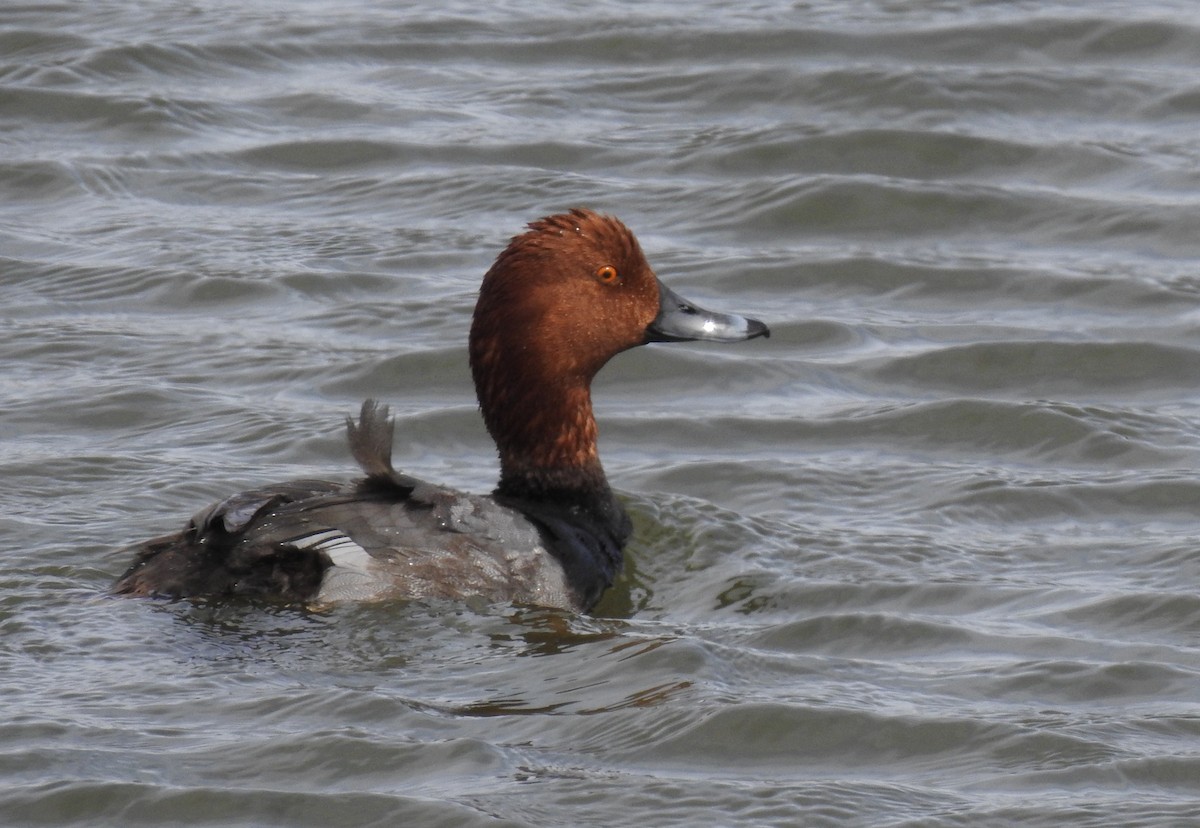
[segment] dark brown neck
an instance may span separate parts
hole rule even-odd
[[[532,348],[519,353],[520,360],[513,358],[514,348],[472,333],[471,365],[484,422],[498,449],[501,469],[498,493],[511,497],[562,500],[608,490],[597,447],[597,429],[590,395],[588,375],[553,370],[552,354],[538,353]],[[525,369],[521,371],[510,370],[514,362]]]
[[[481,398],[485,422],[499,449],[501,470],[497,492],[506,496],[543,500],[591,500],[599,493],[608,491],[608,484],[598,455],[597,430],[588,388],[581,384],[522,389],[518,383],[501,384],[500,400]]]

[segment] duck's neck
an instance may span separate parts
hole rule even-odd
[[[500,460],[500,478],[496,493],[515,498],[588,503],[610,491],[599,457],[597,443],[598,434],[589,390],[586,383],[547,388],[524,389],[512,384],[503,390],[503,399],[483,408],[485,422],[498,447]]]
[[[501,476],[494,494],[498,501],[518,511],[540,527],[546,551],[559,562],[580,606],[590,609],[613,582],[622,565],[622,550],[632,533],[631,519],[608,485],[597,451],[597,430],[587,384],[552,388],[537,387],[537,397],[521,397],[522,388],[504,385],[503,406],[493,407],[497,400],[480,395],[486,423],[500,450]]]
[[[499,450],[500,478],[496,494],[521,499],[587,503],[609,490],[597,449],[597,430],[590,393],[590,374],[536,370],[547,366],[532,349],[520,354],[520,360],[511,360],[512,351],[473,337],[471,359],[477,394],[486,426]],[[514,361],[526,370],[513,371]]]

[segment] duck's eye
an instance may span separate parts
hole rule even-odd
[[[611,265],[604,265],[597,269],[596,274],[596,278],[601,282],[605,284],[610,284],[615,283],[618,279],[618,273],[615,267]]]

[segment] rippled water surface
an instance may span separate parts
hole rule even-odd
[[[517,3],[95,1],[3,4],[0,14],[0,825],[541,826],[1183,826],[1200,824],[1200,18],[1192,2]],[[126,563],[114,548],[176,527],[197,508],[238,488],[298,476],[352,476],[340,422],[367,395],[389,401],[398,415],[396,459],[408,472],[487,491],[497,469],[466,372],[465,338],[478,280],[500,247],[531,218],[579,204],[614,213],[633,226],[662,278],[690,299],[767,319],[774,337],[736,346],[656,345],[614,359],[595,386],[605,465],[638,524],[625,577],[590,618],[517,607],[349,605],[325,611],[108,599],[103,591]]]

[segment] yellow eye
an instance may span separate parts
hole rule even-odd
[[[607,284],[612,284],[618,280],[618,273],[615,267],[608,265],[604,265],[597,269],[596,274],[596,278],[601,282]]]

